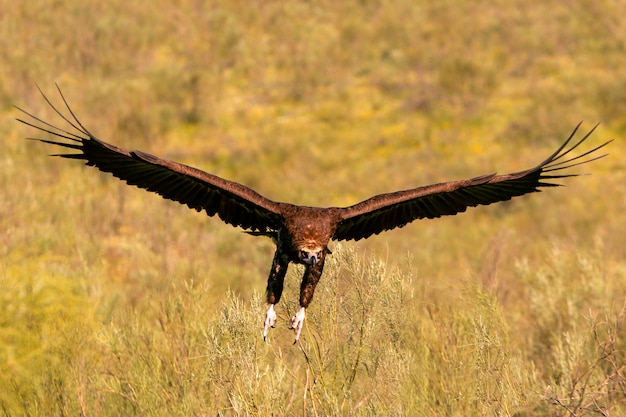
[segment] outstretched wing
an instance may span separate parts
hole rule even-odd
[[[489,174],[465,180],[435,184],[408,190],[378,195],[352,206],[341,209],[340,221],[332,239],[339,240],[362,239],[381,232],[403,226],[415,220],[425,218],[431,219],[446,215],[454,215],[471,207],[490,204],[526,194],[539,191],[541,187],[550,187],[559,185],[549,181],[578,175],[564,172],[571,167],[589,162],[606,156],[606,154],[596,156],[595,152],[607,145],[609,141],[575,157],[566,157],[587,139],[595,129],[597,125],[580,140],[567,148],[581,124],[579,124],[565,142],[548,158],[535,167],[524,171],[503,175]],[[583,160],[588,155],[589,159]]]
[[[224,222],[250,230],[265,232],[278,229],[281,224],[280,204],[264,197],[246,186],[216,176],[186,165],[166,160],[140,151],[129,151],[99,140],[84,127],[74,114],[57,85],[59,93],[70,116],[63,115],[42,92],[43,97],[56,113],[76,131],[73,132],[59,128],[19,108],[26,115],[33,121],[17,120],[27,125],[56,136],[58,140],[30,138],[35,140],[75,150],[77,153],[53,155],[67,158],[85,160],[87,165],[94,166],[103,172],[108,172],[132,185],[154,192],[165,198],[178,202],[198,211],[205,210],[209,216],[218,215]]]

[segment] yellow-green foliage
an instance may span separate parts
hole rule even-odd
[[[625,304],[626,284],[626,182],[624,176],[626,109],[625,3],[621,1],[263,1],[28,1],[0,0],[0,327],[0,409],[4,415],[260,415],[459,415],[626,416]],[[581,119],[584,130],[601,121],[590,145],[614,137],[609,157],[573,171],[592,175],[562,180],[567,186],[443,219],[420,222],[361,242],[336,245],[308,314],[301,342],[292,347],[288,319],[296,310],[301,269],[293,266],[279,311],[279,326],[262,342],[263,292],[273,249],[272,242],[241,233],[218,221],[123,184],[80,163],[44,156],[57,150],[22,139],[34,132],[15,122],[15,104],[58,124],[35,88],[36,83],[58,104],[54,83],[59,83],[77,116],[93,134],[113,143],[177,160],[251,186],[273,199],[311,205],[350,205],[376,193],[492,172],[508,172],[532,166],[553,151]]]

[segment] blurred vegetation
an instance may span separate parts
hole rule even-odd
[[[622,1],[319,1],[179,1],[163,2],[0,0],[0,190],[0,409],[4,415],[484,415],[549,416],[625,415],[626,183],[625,179],[626,81],[626,4]],[[349,205],[380,192],[494,172],[508,172],[534,165],[555,149],[581,119],[585,130],[600,121],[593,143],[614,137],[609,157],[575,171],[594,174],[562,181],[568,186],[444,219],[420,222],[361,242],[336,245],[308,315],[301,344],[292,347],[286,319],[295,311],[301,269],[292,267],[277,327],[264,344],[260,336],[265,305],[262,295],[273,249],[271,241],[251,237],[203,215],[129,187],[93,169],[45,156],[54,150],[22,139],[34,133],[14,121],[17,105],[58,123],[36,90],[36,84],[57,101],[54,82],[60,85],[77,116],[95,135],[123,147],[142,149],[246,184],[273,199],[311,205]]]

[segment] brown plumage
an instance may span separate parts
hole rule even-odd
[[[210,216],[217,215],[226,223],[243,228],[251,234],[271,237],[277,245],[267,285],[267,299],[269,306],[265,319],[263,337],[275,325],[276,317],[274,306],[280,299],[288,263],[294,262],[306,265],[301,285],[300,302],[301,308],[291,321],[297,342],[302,328],[306,308],[310,303],[322,272],[330,240],[359,240],[384,231],[404,226],[415,220],[456,214],[474,206],[491,204],[557,185],[551,181],[578,175],[565,171],[574,166],[590,162],[604,156],[595,153],[610,142],[606,142],[573,158],[568,155],[590,136],[595,127],[576,142],[568,147],[580,125],[576,127],[567,140],[551,155],[535,167],[522,171],[505,175],[488,174],[465,180],[447,182],[379,195],[345,208],[334,207],[324,208],[301,206],[273,201],[238,183],[224,179],[189,166],[163,159],[138,150],[129,151],[107,143],[97,138],[84,127],[74,114],[59,89],[58,91],[70,116],[63,115],[44,95],[44,99],[74,131],[61,129],[21,109],[32,121],[18,120],[25,124],[53,135],[60,139],[35,139],[43,142],[75,150],[75,153],[57,155],[66,158],[79,159],[132,185],[154,192],[167,199],[176,201],[198,211],[204,210]]]

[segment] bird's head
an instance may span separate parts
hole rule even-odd
[[[313,249],[300,249],[298,253],[299,260],[304,264],[310,265],[314,265],[322,259],[323,250]]]

